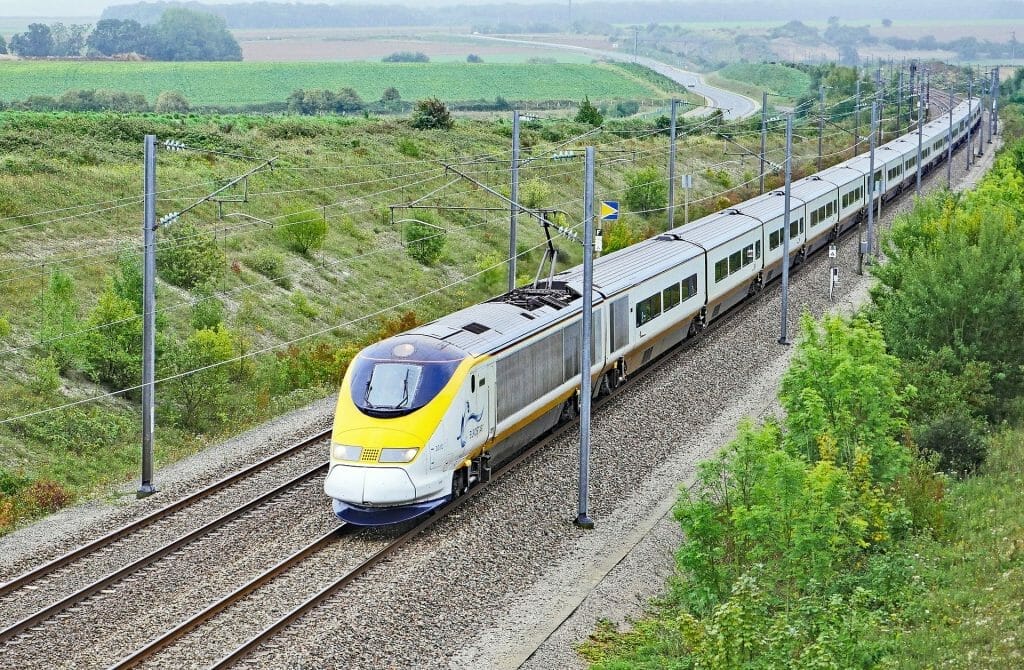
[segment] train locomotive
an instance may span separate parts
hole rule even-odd
[[[579,266],[368,346],[353,359],[340,388],[330,447],[330,467],[324,486],[338,518],[356,525],[386,525],[408,520],[436,509],[490,476],[490,470],[563,420],[575,416],[579,394],[583,272]],[[612,392],[626,376],[690,336],[782,273],[783,235],[789,235],[791,264],[795,264],[864,218],[868,199],[869,157],[861,155],[792,183],[789,231],[785,230],[783,191],[775,190],[600,258],[594,261],[591,394]],[[917,131],[877,148],[874,180],[876,201],[888,200],[913,183],[919,170],[926,172],[945,159],[949,142],[959,146],[982,117],[977,100],[958,104],[952,111],[952,132],[945,116],[922,127],[921,165],[917,165]]]

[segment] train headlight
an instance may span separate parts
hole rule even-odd
[[[381,451],[379,462],[400,463],[407,463],[413,460],[416,456],[418,452],[418,448],[386,448]]]
[[[336,460],[349,461],[359,461],[361,456],[362,448],[358,446],[352,446],[332,443],[333,458]]]

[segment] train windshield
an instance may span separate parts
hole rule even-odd
[[[365,350],[352,362],[350,384],[353,403],[364,413],[376,417],[401,417],[426,405],[441,391],[451,378],[464,356],[462,352],[439,343],[435,340],[419,336],[401,336],[371,346]]]

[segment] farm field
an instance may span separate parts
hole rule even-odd
[[[746,85],[753,85],[758,91],[767,90],[769,94],[784,98],[792,99],[806,93],[810,84],[810,76],[804,72],[787,66],[775,64],[758,64],[734,63],[720,70],[716,74],[721,80],[737,82]]]
[[[152,102],[161,91],[179,91],[194,105],[238,106],[284,100],[295,88],[332,90],[351,86],[365,100],[377,100],[390,85],[397,88],[406,100],[435,96],[447,101],[493,99],[498,95],[510,100],[551,100],[582,99],[585,95],[604,98],[649,98],[666,96],[655,86],[627,75],[613,66],[563,63],[478,64],[458,63],[373,63],[369,62],[261,63],[55,62],[7,61],[0,63],[0,75],[5,83],[3,97],[9,100],[22,100],[34,95],[58,96],[72,89],[109,89],[143,94]]]
[[[431,32],[420,29],[399,29],[383,32],[378,29],[327,29],[236,30],[232,32],[242,49],[244,61],[255,62],[271,61],[278,62],[298,61],[377,60],[392,53],[402,51],[423,52],[433,61],[465,61],[469,54],[476,54],[488,63],[520,63],[536,58],[553,59],[559,62],[588,63],[592,59],[588,56],[551,49],[478,40],[469,36],[470,28],[447,32]]]

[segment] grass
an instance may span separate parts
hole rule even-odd
[[[735,63],[704,77],[710,84],[740,93],[759,101],[764,90],[771,95],[769,102],[770,106],[792,106],[801,95],[807,92],[810,82],[809,76],[802,71],[782,65],[772,64],[757,64]]]
[[[1018,668],[1024,663],[1024,563],[1024,431],[1007,431],[992,440],[986,465],[979,475],[952,487],[947,498],[947,533],[941,542],[930,542],[911,548],[917,563],[917,575],[927,584],[923,594],[915,605],[914,622],[902,636],[898,652],[889,667],[907,670],[933,668],[963,669],[984,668]]]
[[[593,98],[631,99],[654,96],[651,86],[613,67],[565,63],[469,64],[463,62],[417,63],[345,62],[318,63],[212,62],[169,63],[151,62],[49,62],[1,61],[0,74],[5,83],[3,95],[6,100],[22,100],[33,95],[59,96],[67,90],[108,89],[144,94],[151,103],[161,91],[180,91],[194,105],[244,106],[248,104],[284,101],[295,88],[335,90],[351,86],[366,101],[378,100],[385,89],[394,85],[408,101],[435,96],[447,101],[492,100],[498,95],[510,100],[577,100],[588,94]]]

